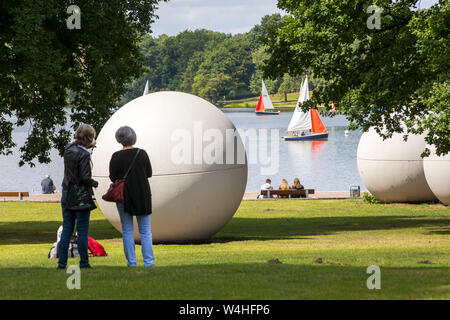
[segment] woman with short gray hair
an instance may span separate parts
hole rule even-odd
[[[124,146],[132,146],[136,143],[137,137],[135,132],[132,128],[127,126],[123,126],[116,131],[115,137],[118,143],[122,144]]]
[[[150,218],[151,212],[151,193],[148,178],[152,177],[152,167],[148,156],[145,150],[133,147],[137,139],[136,133],[131,127],[123,126],[116,131],[115,137],[118,143],[123,146],[122,150],[116,152],[112,155],[109,166],[110,175],[109,176],[112,182],[126,177],[124,185],[124,203],[116,203],[122,225],[122,229],[124,250],[128,266],[132,267],[137,265],[135,250],[134,231],[133,217],[137,217],[136,218],[141,239],[141,249],[145,267],[153,267],[154,257],[152,245],[151,222]]]

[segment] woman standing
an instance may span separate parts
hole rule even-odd
[[[62,185],[62,196],[61,201],[63,221],[63,229],[59,246],[58,247],[58,269],[66,269],[69,245],[76,222],[78,238],[78,249],[80,256],[80,268],[90,268],[88,257],[88,238],[90,211],[75,211],[67,209],[67,200],[70,192],[73,192],[71,186],[75,185],[79,185],[87,189],[91,197],[93,193],[92,187],[97,187],[99,183],[91,178],[91,172],[90,149],[95,146],[95,139],[96,133],[94,127],[83,123],[76,131],[74,137],[76,141],[66,146],[64,153],[64,177]]]
[[[136,266],[136,261],[133,218],[135,215],[141,239],[141,249],[145,267],[153,267],[154,257],[152,245],[151,222],[151,195],[150,186],[148,180],[152,175],[152,167],[148,156],[145,150],[140,149],[133,147],[136,142],[137,138],[135,131],[126,125],[117,130],[115,135],[116,139],[123,147],[123,149],[114,153],[111,158],[109,166],[110,174],[109,176],[112,182],[122,179],[126,176],[124,187],[124,203],[116,203],[119,212],[122,228],[124,250],[127,261],[127,265],[131,267]]]

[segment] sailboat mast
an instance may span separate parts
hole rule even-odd
[[[143,96],[149,93],[149,84],[147,79],[143,94]]]

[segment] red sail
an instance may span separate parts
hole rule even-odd
[[[312,130],[310,130],[314,133],[326,133],[327,131],[317,111],[317,110],[312,108],[310,111],[311,111],[311,120]]]
[[[265,109],[264,106],[262,93],[261,93],[258,104],[257,105],[255,112],[256,111],[262,111],[262,113]]]

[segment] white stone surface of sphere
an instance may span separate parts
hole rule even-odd
[[[402,134],[395,133],[390,139],[383,140],[372,127],[368,132],[363,133],[358,146],[357,157],[358,170],[361,178],[366,187],[375,197],[384,202],[414,202],[412,203],[435,201],[436,197],[431,190],[425,178],[423,167],[423,160],[420,156],[425,149],[425,144],[424,135],[409,135],[408,140],[405,142]]]
[[[123,147],[115,140],[115,132],[122,126],[128,126],[136,130],[137,140],[135,146],[145,150],[148,154],[152,165],[153,175],[149,180],[152,194],[152,208],[151,225],[153,241],[160,242],[186,241],[207,239],[224,227],[234,214],[239,206],[245,191],[248,171],[244,145],[238,134],[232,139],[226,139],[227,132],[236,132],[235,127],[222,111],[207,101],[194,95],[178,92],[157,92],[134,99],[115,112],[100,131],[92,157],[93,163],[93,178],[99,182],[99,186],[94,191],[99,206],[104,215],[117,230],[121,231],[121,224],[116,204],[102,200],[111,182],[109,178],[109,163],[112,154]],[[220,141],[207,133],[220,133],[223,137],[223,149],[216,149],[210,154],[223,158],[223,164],[219,161],[213,162],[202,157],[202,152],[209,154],[208,146],[213,145],[213,141]],[[183,141],[191,147],[190,154],[179,151]],[[180,162],[178,158],[174,160],[174,155],[188,155],[189,161]],[[140,239],[135,219],[135,230],[134,235],[136,240]],[[227,161],[231,151],[231,158],[234,151],[234,161]],[[243,161],[236,158],[243,152]]]
[[[442,156],[438,156],[436,155],[434,147],[428,146],[431,152],[429,157],[424,158],[423,163],[425,176],[428,184],[430,188],[435,195],[443,204],[448,205],[450,204],[450,152]]]

